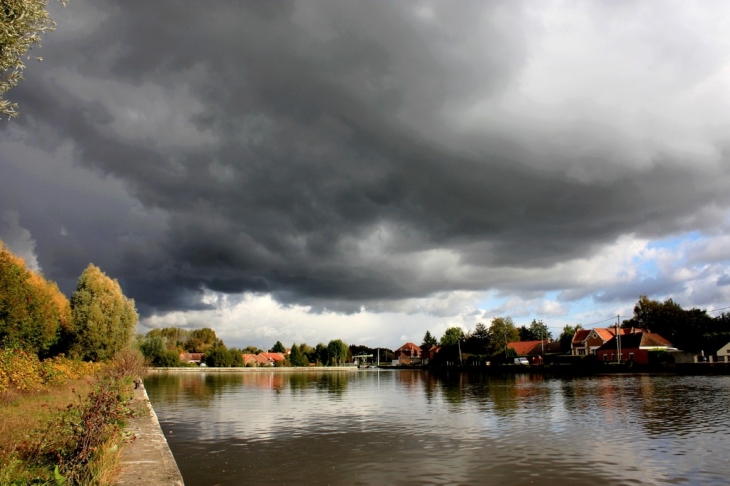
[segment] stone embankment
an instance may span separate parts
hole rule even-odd
[[[143,386],[134,390],[135,394],[132,407],[136,412],[136,416],[128,420],[127,428],[130,433],[130,440],[124,443],[121,449],[119,463],[121,471],[115,485],[141,485],[146,484],[164,486],[183,486],[183,479],[163,433],[160,427],[158,419],[149,401],[146,391]]]

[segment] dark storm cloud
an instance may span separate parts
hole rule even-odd
[[[728,204],[724,167],[698,168],[675,151],[657,151],[651,167],[612,164],[620,147],[597,151],[584,161],[590,177],[575,177],[565,167],[593,137],[601,148],[617,128],[585,124],[560,143],[529,125],[508,135],[489,129],[458,132],[445,113],[464,111],[485,100],[499,99],[517,80],[529,57],[528,30],[536,28],[517,2],[438,4],[354,2],[211,2],[186,4],[158,1],[129,4],[76,2],[54,14],[60,26],[43,47],[44,64],[13,93],[24,113],[17,126],[38,135],[38,144],[51,151],[55,144],[71,140],[74,162],[121,182],[132,197],[112,200],[90,208],[88,217],[75,216],[71,237],[43,229],[40,212],[26,218],[34,236],[46,242],[37,248],[42,260],[53,262],[45,272],[62,282],[78,275],[79,255],[92,255],[107,272],[121,278],[144,312],[201,306],[196,296],[202,288],[228,293],[247,291],[273,293],[284,302],[307,302],[332,308],[357,309],[361,302],[422,296],[445,290],[488,288],[499,283],[499,277],[443,276],[443,267],[420,268],[420,256],[440,251],[456,255],[459,265],[476,273],[493,267],[544,268],[581,256],[627,232],[651,237],[684,230],[699,207]],[[142,204],[134,218],[114,212],[127,212],[136,200]],[[379,255],[369,255],[364,241],[379,245]],[[529,151],[519,141],[525,139],[545,151]]]

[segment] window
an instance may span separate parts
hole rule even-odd
[[[613,361],[615,358],[615,354],[613,353],[611,353],[611,360]]]
[[[608,354],[604,353],[603,355],[603,359],[604,361],[608,361]]]
[[[629,360],[633,361],[634,359],[634,353],[629,353]]]

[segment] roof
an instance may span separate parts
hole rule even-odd
[[[263,352],[259,354],[262,355],[266,358],[275,361],[284,361],[285,357],[283,353],[273,352]]]
[[[204,353],[180,353],[179,358],[181,360],[188,361],[192,360],[196,361],[200,361],[204,358]]]
[[[591,331],[592,330],[581,329],[577,331],[576,332],[572,341],[574,343],[582,343],[587,338]]]
[[[526,341],[512,342],[508,343],[507,347],[514,350],[516,354],[522,356],[530,354],[541,354],[540,350],[541,343],[544,343],[544,341],[537,340],[533,341]]]
[[[397,349],[396,349],[394,353],[396,357],[403,355],[413,356],[420,357],[422,350],[419,346],[411,342],[407,342],[407,343]]]
[[[593,330],[604,342],[608,341],[614,337],[615,335],[615,330],[613,329],[601,328],[594,328]]]
[[[672,347],[672,343],[660,335],[646,331],[635,331],[635,332],[622,335],[620,344],[622,349],[649,347]],[[614,337],[597,350],[613,350],[617,349],[617,339]]]

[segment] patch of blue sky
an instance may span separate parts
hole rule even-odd
[[[701,232],[697,231],[690,232],[661,239],[650,241],[647,245],[647,249],[658,249],[667,250],[678,253],[678,251],[681,247],[700,240],[704,239],[705,237]]]
[[[485,293],[485,298],[477,304],[480,309],[483,309],[488,312],[494,310],[503,308],[509,299],[509,297],[504,295],[500,295],[495,291],[490,291]]]

